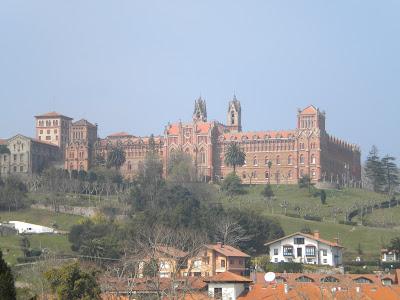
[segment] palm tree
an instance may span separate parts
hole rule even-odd
[[[119,170],[121,166],[125,163],[126,158],[125,153],[122,148],[118,147],[115,147],[111,149],[112,150],[108,153],[107,160],[107,168],[114,167],[118,170]]]
[[[236,173],[236,166],[243,166],[245,162],[245,158],[246,156],[244,152],[240,148],[238,144],[234,142],[233,142],[229,144],[225,153],[225,157],[224,161],[227,166],[232,166],[233,168],[233,172]]]

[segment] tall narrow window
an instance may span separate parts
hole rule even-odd
[[[300,164],[304,164],[304,156],[302,153],[300,156]]]
[[[288,157],[288,165],[292,165],[292,157],[290,154]]]
[[[315,164],[316,163],[316,159],[314,154],[312,154],[311,157],[311,164]]]
[[[280,165],[280,158],[279,154],[276,158],[276,164],[279,165]]]

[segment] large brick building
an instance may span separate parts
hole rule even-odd
[[[226,125],[216,121],[208,121],[205,101],[200,98],[195,101],[195,107],[191,122],[180,122],[168,124],[165,128],[164,135],[155,137],[156,148],[163,162],[165,171],[170,156],[176,151],[183,151],[191,156],[196,167],[197,173],[202,180],[206,181],[223,179],[233,169],[224,164],[224,156],[227,146],[233,142],[238,143],[246,155],[246,164],[237,168],[237,173],[244,183],[276,183],[295,184],[303,175],[309,175],[313,182],[324,181],[336,183],[359,182],[361,178],[360,149],[356,146],[338,139],[328,134],[325,127],[325,113],[311,105],[297,112],[297,127],[290,130],[243,132],[241,123],[242,119],[240,102],[235,97],[228,104]],[[133,178],[137,172],[139,163],[143,161],[149,149],[149,137],[136,137],[127,133],[119,133],[98,140],[95,146],[96,154],[106,158],[109,150],[116,146],[122,147],[126,155],[126,162],[121,168],[122,174],[127,178]]]
[[[295,184],[304,175],[309,175],[314,182],[321,181],[327,181],[337,183],[361,181],[360,151],[358,147],[331,136],[325,130],[325,113],[311,105],[304,109],[298,111],[296,128],[291,130],[246,132],[242,131],[240,102],[235,98],[228,103],[227,120],[229,124],[225,125],[215,121],[207,122],[206,106],[204,100],[200,99],[196,101],[192,122],[184,124],[180,122],[168,125],[165,131],[165,137],[164,152],[167,159],[173,151],[181,150],[191,155],[200,175],[207,180],[216,180],[221,179],[234,170],[224,164],[224,157],[227,146],[233,142],[238,143],[246,155],[245,165],[237,168],[237,173],[245,183],[278,183]]]

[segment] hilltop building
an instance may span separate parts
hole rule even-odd
[[[10,153],[4,153],[0,154],[0,175],[3,177],[10,175],[29,175],[40,172],[54,162],[60,159],[59,147],[55,145],[21,135],[22,134],[18,134],[7,140],[0,141],[1,144],[6,145]]]
[[[337,184],[359,183],[361,179],[360,151],[357,146],[341,140],[326,133],[325,113],[312,105],[298,110],[295,129],[271,131],[243,131],[241,102],[234,96],[228,104],[225,124],[207,119],[206,101],[200,97],[195,102],[191,121],[170,123],[166,126],[163,135],[153,137],[138,137],[125,132],[112,134],[103,139],[97,138],[97,126],[83,119],[74,123],[71,118],[55,112],[36,116],[36,139],[58,146],[64,161],[64,168],[70,170],[89,170],[98,160],[105,161],[109,152],[115,147],[121,147],[125,153],[126,160],[119,170],[126,179],[133,179],[149,151],[158,154],[164,166],[164,174],[167,178],[167,164],[174,152],[181,151],[191,156],[199,178],[204,182],[221,180],[234,169],[224,164],[226,147],[231,143],[237,143],[246,154],[245,165],[237,167],[236,171],[244,183],[253,184],[297,184],[302,176],[309,175],[313,183],[326,182]]]

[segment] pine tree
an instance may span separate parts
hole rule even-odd
[[[11,271],[10,267],[7,264],[2,257],[2,253],[0,250],[0,299],[7,300],[15,300],[16,298],[16,292],[14,282],[14,278]]]
[[[387,155],[386,155],[381,161],[384,172],[385,191],[389,194],[389,195],[393,193],[393,192],[399,184],[400,183],[399,178],[399,171],[395,162],[395,158],[391,156]]]
[[[371,181],[373,188],[374,192],[381,192],[385,183],[385,178],[384,169],[378,153],[378,150],[376,146],[373,146],[367,158],[365,168],[367,178]]]

